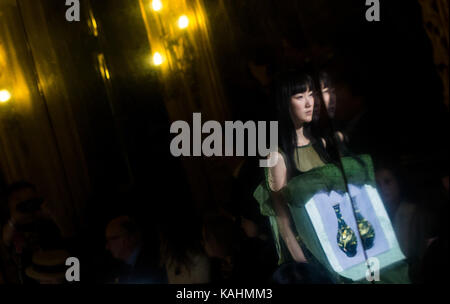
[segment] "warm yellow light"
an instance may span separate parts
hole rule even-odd
[[[11,96],[10,92],[7,90],[0,90],[0,102],[6,102],[10,100]]]
[[[189,20],[187,16],[183,15],[179,17],[178,21],[178,25],[180,29],[182,29],[187,28],[189,24]]]
[[[152,3],[152,9],[155,11],[160,11],[162,8],[162,4],[160,0],[153,0]]]
[[[161,65],[163,61],[163,59],[160,53],[156,52],[157,53],[154,53],[153,57],[153,61],[154,65]]]
[[[98,26],[95,18],[92,15],[91,23],[92,21],[92,25],[93,35],[96,37],[98,37]]]
[[[88,25],[91,29],[92,33],[95,37],[98,37],[98,26],[92,10],[89,10],[89,15],[90,19],[88,21]]]

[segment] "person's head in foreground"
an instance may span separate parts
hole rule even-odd
[[[114,258],[125,262],[129,259],[136,250],[140,247],[141,243],[141,235],[139,230],[136,224],[130,217],[126,216],[121,216],[113,219],[109,222],[106,228],[105,234],[106,242],[106,248],[111,254]]]

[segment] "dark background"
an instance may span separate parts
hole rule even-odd
[[[81,1],[82,22],[66,23],[64,1],[2,1],[0,46],[6,62],[0,78],[1,86],[26,87],[28,93],[0,108],[2,130],[0,134],[2,185],[24,179],[37,184],[41,192],[50,199],[68,235],[83,231],[90,234],[94,247],[96,237],[102,237],[105,223],[111,216],[125,213],[134,214],[147,225],[167,225],[180,230],[197,222],[196,216],[215,206],[230,203],[232,175],[241,159],[199,159],[173,158],[169,150],[171,117],[176,117],[168,104],[167,91],[175,92],[170,99],[184,104],[186,89],[196,101],[185,117],[202,110],[203,102],[196,96],[208,87],[196,80],[197,66],[188,66],[192,73],[182,76],[192,85],[181,88],[174,82],[165,83],[158,68],[148,64],[148,56],[152,53],[138,1],[110,0]],[[448,103],[444,103],[441,80],[434,64],[432,45],[426,33],[419,3],[411,0],[381,1],[381,22],[367,22],[365,1],[259,1],[219,1],[181,1],[190,7],[202,2],[209,24],[210,45],[224,99],[215,101],[230,109],[222,118],[249,120],[272,118],[270,86],[263,88],[251,73],[249,63],[265,66],[271,76],[288,67],[314,66],[329,69],[335,77],[338,104],[336,118],[344,126],[354,120],[355,126],[351,137],[352,149],[358,153],[370,153],[375,159],[386,158],[399,164],[420,182],[439,178],[447,168]],[[98,54],[103,54],[111,75],[110,79],[102,78],[98,62]],[[89,21],[95,15],[99,33],[95,36]],[[252,166],[253,178],[258,181],[259,168]]]

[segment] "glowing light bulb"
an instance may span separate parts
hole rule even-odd
[[[7,90],[0,90],[0,102],[6,102],[10,100],[11,96],[10,92]]]
[[[158,66],[162,64],[163,60],[163,59],[160,53],[156,52],[157,53],[154,53],[153,57],[153,61],[154,65],[157,65]]]
[[[185,15],[183,15],[179,17],[178,21],[178,25],[180,29],[182,29],[187,28],[189,24],[189,20],[187,16]]]
[[[153,0],[152,3],[152,9],[155,11],[160,11],[162,8],[162,4],[160,0]]]

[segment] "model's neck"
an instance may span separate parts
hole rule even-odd
[[[309,140],[305,135],[304,132],[304,127],[303,125],[296,127],[297,142],[297,146],[301,146],[309,144],[310,141]]]

